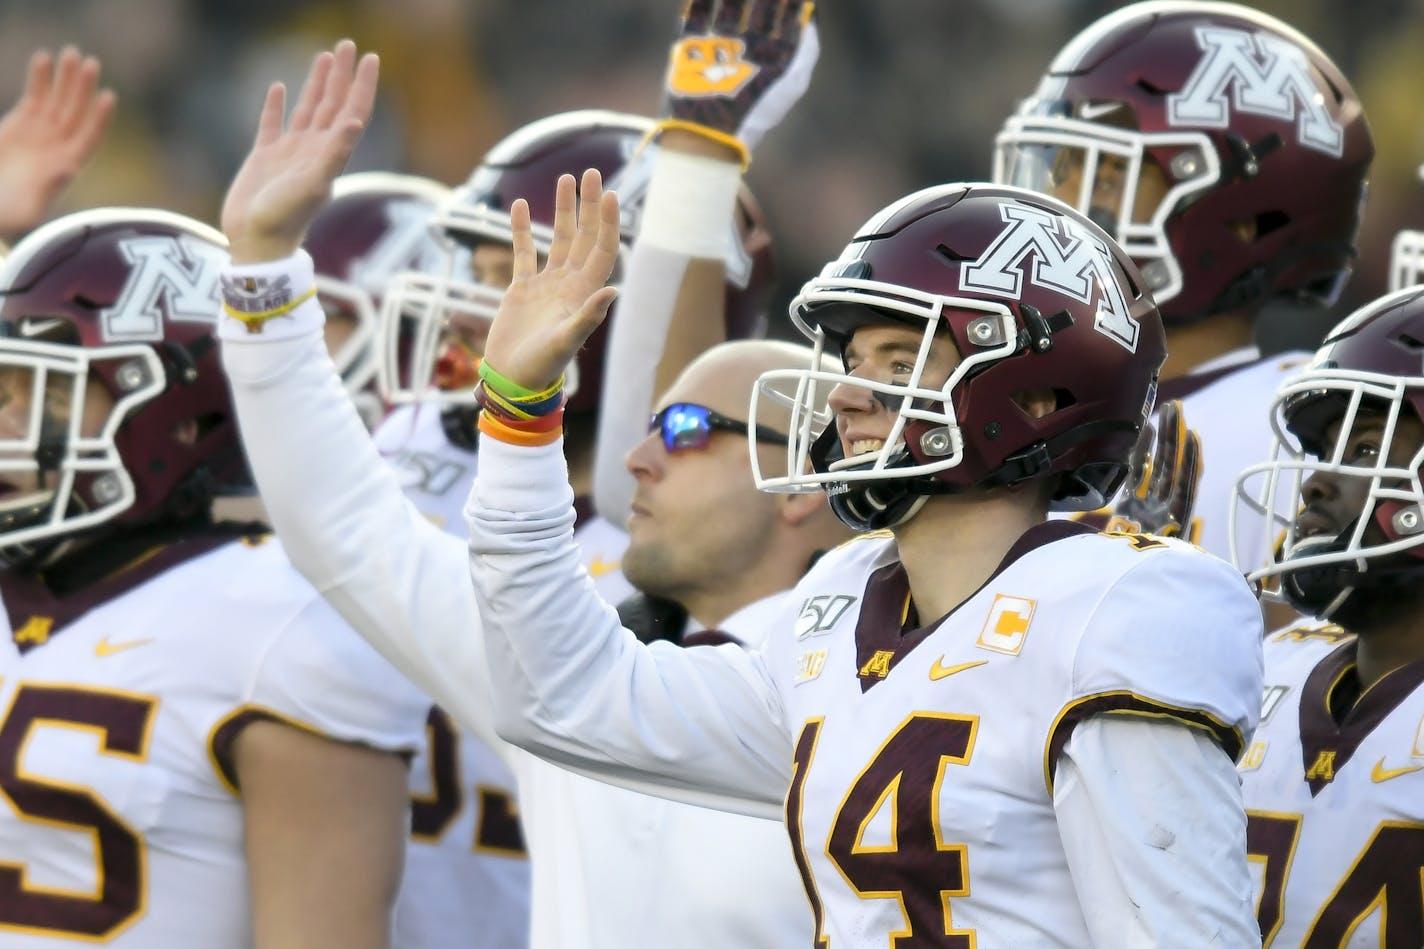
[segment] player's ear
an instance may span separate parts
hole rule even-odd
[[[197,442],[200,432],[200,427],[197,419],[186,419],[174,424],[173,433],[174,440],[181,444],[191,446]]]
[[[825,495],[821,492],[795,494],[775,494],[777,515],[792,526],[800,526],[827,508]]]

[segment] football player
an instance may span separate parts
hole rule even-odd
[[[905,939],[939,945],[1248,944],[1255,936],[1247,894],[1244,818],[1234,764],[1260,708],[1260,618],[1254,595],[1229,566],[1174,539],[1097,532],[1068,522],[1043,522],[1050,506],[1092,508],[1117,491],[1150,407],[1164,347],[1160,318],[1134,265],[1102,230],[1050,197],[991,185],[947,185],[910,195],[876,215],[793,303],[793,318],[821,351],[840,356],[844,369],[766,373],[749,414],[754,425],[795,393],[781,474],[752,465],[763,488],[825,491],[839,517],[866,537],[825,556],[802,581],[761,652],[640,647],[590,591],[574,583],[566,538],[572,513],[549,398],[563,360],[606,310],[617,202],[590,171],[582,182],[577,226],[573,179],[560,182],[554,246],[539,270],[522,209],[516,206],[515,277],[486,343],[487,376],[479,471],[468,507],[472,567],[504,735],[529,749],[616,780],[747,813],[784,814],[822,940],[867,948]],[[1054,268],[1048,244],[1083,248],[1071,268]],[[814,399],[828,388],[834,423],[818,425]]]
[[[499,142],[437,212],[431,224],[443,235],[447,251],[444,267],[395,275],[384,297],[378,378],[385,396],[395,403],[439,403],[391,421],[378,440],[385,446],[405,436],[431,445],[447,438],[458,455],[474,452],[478,408],[472,397],[483,337],[510,278],[510,204],[516,196],[537,188],[548,196],[559,176],[595,166],[629,198],[621,224],[620,279],[636,296],[626,308],[640,314],[627,331],[651,349],[658,373],[626,371],[607,385],[603,363],[613,329],[595,334],[570,365],[566,426],[573,450],[572,478],[581,500],[580,547],[605,596],[615,602],[631,592],[615,569],[625,538],[620,526],[626,518],[626,501],[608,517],[606,504],[591,505],[596,459],[615,460],[627,483],[621,460],[645,432],[632,439],[609,419],[633,418],[639,431],[651,408],[651,394],[641,390],[655,375],[663,390],[694,355],[719,340],[762,335],[765,304],[774,283],[772,248],[755,199],[741,181],[741,157],[733,148],[680,127],[663,130],[657,148],[645,145],[658,124],[644,117],[600,110],[579,110],[532,122]],[[711,234],[689,257],[659,248],[658,241],[672,215]],[[643,326],[655,316],[698,328],[696,333],[670,333],[679,345],[662,348],[665,326]],[[469,477],[445,493],[451,502],[441,515],[458,523]],[[554,210],[547,200],[530,209],[536,229],[546,241]],[[700,197],[688,209],[688,189]]]
[[[328,370],[310,356],[319,317],[308,307],[266,322],[258,335],[231,321],[228,361],[277,525],[303,550],[295,556],[352,622],[436,695],[473,731],[494,737],[478,620],[463,542],[441,535],[394,493],[405,478],[418,507],[431,511],[462,497],[473,467],[473,413],[443,413],[448,438],[423,422],[400,437],[398,414],[386,421],[377,439],[401,459],[395,479],[373,464],[319,466],[321,457],[372,457],[344,405],[331,399]],[[812,924],[784,838],[776,825],[675,805],[598,785],[511,751],[534,868],[534,944],[545,945],[791,946],[809,940]],[[748,632],[765,630],[756,620],[841,530],[821,504],[767,504],[751,489],[743,439],[731,439],[751,380],[762,367],[800,363],[806,356],[769,343],[711,353],[670,391],[652,435],[642,414],[643,437],[629,462],[645,493],[668,498],[658,515],[645,521],[648,551],[689,522],[703,531],[676,548],[678,564],[650,555],[629,576],[686,605],[687,621],[663,625],[671,639],[716,626],[718,635],[756,646]],[[511,186],[520,180],[552,184],[571,158],[591,152],[621,169],[650,125],[606,113],[540,122],[497,147],[444,218],[462,224],[477,272],[492,274],[496,298],[509,278]],[[270,99],[257,145],[229,200],[227,222],[240,234],[238,261],[282,257],[294,246],[267,240],[242,217],[252,199],[243,187],[293,179],[287,155],[348,147],[349,119],[367,110],[375,71],[353,73],[355,48],[343,43],[333,60],[322,56],[286,132],[280,132],[280,106]],[[687,45],[756,46],[759,93],[777,93],[782,72],[804,85],[807,44],[815,39],[804,8],[774,4],[734,7],[712,21],[708,4],[692,4],[685,24]],[[458,379],[483,333],[475,323],[475,345],[416,326],[403,378],[419,382],[435,371]],[[450,312],[450,324],[471,314],[479,295],[466,287],[447,294],[429,278],[385,296],[408,314],[417,290],[442,300],[428,309]],[[726,254],[733,221],[755,236],[738,204],[740,156],[730,189],[720,168],[721,220],[703,223],[719,236],[716,254]],[[580,556],[595,582],[607,583],[617,552],[590,558],[585,527],[579,527]],[[728,334],[738,332],[726,300],[746,299],[719,272],[713,297]],[[667,193],[661,154],[647,174],[645,217]],[[289,261],[266,265],[235,264],[234,277],[278,280]],[[271,409],[294,395],[314,409],[301,420]],[[570,401],[570,413],[579,415],[591,371],[579,357],[580,393]],[[734,513],[708,516],[698,500],[715,492]],[[315,463],[331,481],[297,478]],[[740,588],[730,590],[725,568],[739,568]],[[740,240],[755,263],[767,252]],[[348,113],[339,108],[349,91],[358,104]],[[444,525],[461,534],[457,519],[447,510]],[[370,512],[352,523],[352,509]]]
[[[1248,848],[1255,878],[1258,920],[1266,946],[1411,946],[1424,944],[1424,910],[1419,883],[1424,863],[1424,639],[1420,630],[1424,592],[1424,376],[1419,365],[1424,335],[1424,288],[1397,290],[1355,312],[1331,331],[1310,366],[1282,384],[1271,411],[1276,443],[1270,461],[1243,472],[1239,511],[1297,511],[1288,523],[1269,517],[1261,527],[1262,538],[1285,535],[1278,560],[1242,563],[1254,580],[1273,580],[1295,610],[1318,621],[1277,631],[1265,643],[1265,692],[1260,725],[1239,766],[1248,816]]]
[[[665,176],[666,151],[683,145],[666,143],[657,155],[639,152],[655,123],[643,117],[600,110],[580,110],[538,120],[514,132],[491,149],[465,182],[441,203],[429,224],[442,235],[444,261],[440,265],[396,274],[385,290],[377,350],[381,393],[398,407],[376,435],[377,446],[394,458],[414,502],[440,523],[464,536],[460,509],[473,478],[477,407],[471,396],[484,335],[510,277],[509,206],[516,195],[535,187],[549,191],[559,175],[592,166],[625,185],[633,198],[622,223],[623,257],[631,257],[647,209],[655,216],[670,199],[653,192]],[[601,332],[570,363],[570,378],[576,380],[566,408],[570,441],[577,446],[573,480],[582,504],[578,535],[586,565],[606,598],[616,603],[633,592],[618,568],[626,536],[618,523],[596,514],[589,500],[596,454],[613,450],[597,436],[601,417],[635,411],[645,421],[650,408],[620,393],[634,380],[630,373],[604,396],[603,371],[606,338]],[[726,205],[704,212],[719,221],[717,253],[730,255],[735,263],[699,262],[719,275],[710,292],[692,297],[700,304],[709,299],[714,312],[702,324],[713,339],[760,336],[774,269],[769,239],[754,198],[741,183],[738,162],[701,160],[733,175]],[[553,224],[552,205],[533,210],[542,233]],[[645,300],[640,314],[660,312],[656,302]]]
[[[1095,22],[1064,46],[1032,94],[1005,123],[997,140],[993,180],[1055,194],[1114,235],[1138,265],[1166,325],[1169,354],[1160,396],[1183,399],[1186,416],[1203,442],[1196,522],[1185,535],[1214,554],[1229,557],[1227,526],[1236,475],[1269,440],[1264,413],[1242,412],[1242,406],[1265,406],[1280,380],[1307,361],[1320,325],[1307,317],[1332,305],[1350,272],[1373,146],[1360,100],[1330,58],[1305,36],[1263,12],[1235,4],[1152,0],[1123,7]],[[1253,343],[1253,334],[1291,313],[1295,324],[1264,352]]]
[[[222,235],[195,221],[157,210],[104,209],[65,216],[36,230],[15,246],[0,274],[0,545],[6,565],[0,577],[8,633],[0,649],[0,942],[17,948],[96,940],[117,946],[386,946],[409,823],[407,757],[422,746],[429,701],[360,640],[287,561],[280,544],[251,525],[212,522],[212,500],[248,485],[229,389],[220,370],[213,312],[226,248]]]

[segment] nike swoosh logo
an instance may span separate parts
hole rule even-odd
[[[981,660],[968,662],[948,667],[942,665],[943,655],[934,662],[929,672],[929,677],[933,682],[966,670],[987,664],[988,660]]]
[[[1110,102],[1097,104],[1084,103],[1080,106],[1078,118],[1087,121],[1093,121],[1122,108],[1119,103]]]
[[[140,639],[117,643],[111,643],[107,635],[96,643],[94,651],[96,656],[101,658],[111,656],[124,651],[146,645],[154,641],[150,638]]]
[[[621,566],[621,561],[608,561],[597,557],[587,566],[590,576],[596,578],[619,570]]]
[[[60,319],[31,319],[20,323],[19,328],[20,335],[27,338],[41,336],[58,327],[63,325],[65,321]]]
[[[1387,769],[1383,767],[1385,759],[1382,757],[1374,766],[1371,773],[1371,778],[1374,783],[1380,783],[1413,772],[1424,770],[1424,765],[1416,766],[1409,766],[1393,769]]]

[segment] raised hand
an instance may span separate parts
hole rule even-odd
[[[1109,528],[1193,539],[1191,521],[1200,474],[1201,448],[1198,432],[1187,427],[1180,400],[1172,400],[1158,407],[1155,426],[1148,424],[1133,454],[1127,488],[1114,510]]]
[[[282,259],[297,250],[312,219],[329,198],[333,180],[342,172],[369,119],[375,99],[379,67],[377,55],[369,52],[357,60],[355,43],[343,39],[333,50],[316,55],[295,106],[284,129],[285,87],[279,82],[269,87],[258,123],[254,144],[230,186],[220,220],[236,264]]]
[[[813,16],[814,4],[808,0],[689,0],[670,56],[662,114],[662,127],[695,130],[737,149],[745,162],[764,135],[781,121],[806,90],[820,49],[817,29]]]
[[[553,238],[544,268],[539,269],[527,202],[521,197],[512,204],[513,279],[502,299],[485,344],[484,359],[503,376],[532,391],[544,390],[557,380],[582,345],[603,320],[617,292],[606,284],[619,254],[619,208],[615,192],[603,192],[599,171],[586,170],[576,191],[574,176],[564,175],[557,181]]]
[[[0,119],[0,239],[11,243],[42,222],[59,194],[90,161],[100,145],[115,113],[116,96],[111,90],[98,88],[100,65],[96,58],[83,56],[73,47],[65,47],[56,59],[48,50],[40,49],[31,56],[25,87],[18,101]]]

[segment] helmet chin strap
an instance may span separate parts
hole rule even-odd
[[[1413,587],[1424,573],[1424,546],[1400,552],[1384,560],[1376,559],[1372,565],[1367,559],[1363,567],[1357,565],[1359,561],[1336,562],[1284,572],[1282,576],[1281,592],[1292,606],[1304,613],[1326,619],[1336,618],[1347,605],[1352,603],[1352,594],[1361,589],[1369,592],[1403,584]],[[1418,513],[1417,506],[1396,502],[1388,502],[1378,505],[1372,516],[1390,541],[1400,539],[1401,531],[1392,525],[1408,512]],[[1358,521],[1351,521],[1331,543],[1309,547],[1309,556],[1346,551],[1348,537],[1353,536]]]
[[[1355,583],[1362,573],[1351,564],[1332,563],[1287,572],[1282,576],[1281,591],[1290,605],[1305,614],[1327,619],[1341,607],[1356,588]],[[1338,549],[1343,550],[1343,545],[1336,546],[1332,544],[1330,548],[1312,548],[1312,554]]]

